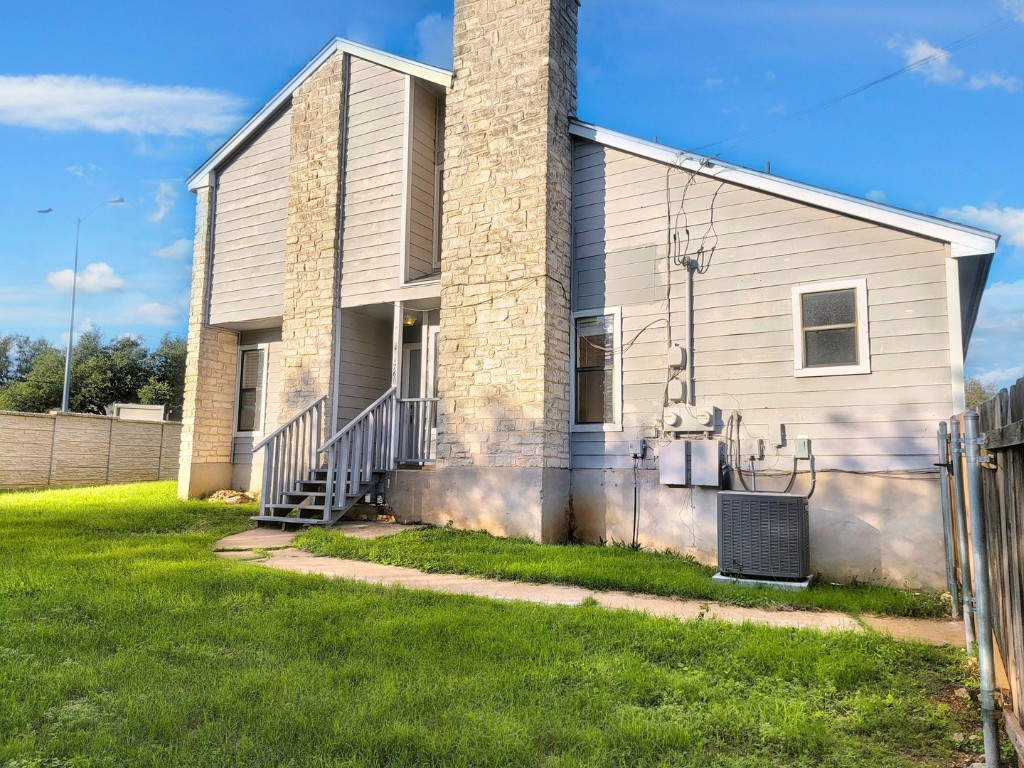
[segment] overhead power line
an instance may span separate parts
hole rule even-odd
[[[776,129],[822,111],[842,101],[895,78],[903,74],[917,69],[961,49],[997,32],[1013,23],[1015,17],[1011,14],[996,20],[977,31],[960,39],[928,56],[909,63],[897,70],[852,89],[816,105],[807,108],[771,123],[739,132],[723,139],[696,147],[691,151],[698,152],[721,145],[735,146],[739,139]]]

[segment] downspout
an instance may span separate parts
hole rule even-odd
[[[347,159],[347,139],[351,62],[351,55],[343,52],[342,65],[342,87],[338,153],[339,159],[338,200],[335,255],[335,272],[337,283],[335,287],[335,310],[332,376],[333,381],[330,412],[330,421],[324,437],[328,440],[338,429],[338,419],[340,384],[342,320],[341,315],[341,281],[343,273],[343,238]]]
[[[687,258],[686,262],[687,282],[687,363],[688,378],[687,393],[687,403],[691,406],[696,406],[695,389],[694,354],[694,273],[697,267],[695,260]]]
[[[995,703],[994,662],[989,593],[990,587],[989,580],[983,498],[981,484],[981,465],[979,448],[984,439],[979,437],[979,417],[977,411],[968,411],[965,415],[965,443],[968,467],[968,487],[971,515],[971,537],[975,568],[975,607],[977,622],[977,639],[980,685],[979,701],[981,708],[986,768],[998,768],[999,756],[998,723],[998,710]]]

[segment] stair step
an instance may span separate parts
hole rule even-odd
[[[325,489],[326,485],[326,480],[301,480],[296,485],[296,491],[306,491],[313,492],[318,491],[322,493]]]
[[[300,492],[291,492],[283,495],[281,504],[293,504],[297,506],[309,506],[318,504],[322,506],[326,499],[326,493],[322,491],[320,493]]]

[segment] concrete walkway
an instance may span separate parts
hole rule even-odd
[[[721,604],[612,591],[599,591],[577,586],[504,581],[454,574],[431,574],[408,568],[329,557],[318,557],[289,546],[296,533],[264,529],[255,529],[221,539],[216,548],[218,555],[248,561],[271,568],[384,585],[498,599],[562,605],[579,605],[590,598],[604,608],[640,611],[654,616],[671,617],[683,620],[704,616],[734,623],[750,622],[781,627],[811,628],[824,631],[837,630],[864,631],[864,624],[899,639],[917,639],[936,645],[951,644],[962,648],[965,644],[962,626],[959,622],[866,616],[859,621],[843,613],[793,610],[770,611]],[[364,538],[392,535],[408,528],[387,523],[361,522],[342,522],[338,527],[348,536]]]

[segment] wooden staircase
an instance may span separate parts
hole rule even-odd
[[[265,505],[260,514],[252,519],[262,523],[313,525],[333,524],[368,493],[372,493],[383,477],[383,472],[374,472],[371,481],[360,484],[358,493],[345,493],[344,503],[338,504],[339,499],[331,506],[329,519],[324,518],[327,489],[328,470],[323,468],[311,471],[307,479],[298,481],[294,490],[284,493],[279,502]]]
[[[385,473],[395,467],[396,388],[393,387],[321,445],[319,441],[325,398],[321,398],[255,446],[253,450],[265,450],[259,514],[251,518],[261,524],[332,525],[366,494],[374,490]]]

